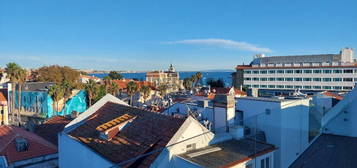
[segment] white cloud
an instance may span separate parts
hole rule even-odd
[[[259,47],[256,45],[244,42],[235,41],[231,40],[223,39],[210,38],[206,39],[192,39],[175,41],[164,42],[167,44],[187,44],[204,45],[215,46],[219,47],[236,49],[248,51],[259,52],[272,52],[272,50],[268,48]]]

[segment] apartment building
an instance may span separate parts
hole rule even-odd
[[[160,86],[161,85],[167,85],[168,89],[167,92],[173,92],[177,91],[181,88],[183,88],[183,81],[179,79],[179,73],[177,72],[176,71],[172,64],[171,64],[168,70],[166,71],[155,71],[147,72],[146,75],[146,81],[150,82],[156,87]]]
[[[236,68],[237,72],[233,74],[233,85],[237,88],[244,86],[251,89],[258,89],[263,91],[267,91],[271,93],[292,92],[298,90],[304,92],[313,92],[326,90],[333,91],[349,91],[353,89],[355,84],[357,81],[357,65],[353,58],[354,54],[354,50],[350,48],[343,48],[339,54],[302,55],[292,56],[276,56],[266,57],[262,54],[256,55],[250,65],[238,65]]]

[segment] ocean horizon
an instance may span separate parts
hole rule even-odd
[[[203,77],[202,78],[200,82],[201,85],[207,85],[207,81],[210,79],[212,79],[216,80],[221,79],[224,81],[225,87],[231,86],[232,84],[231,72],[222,72],[216,71],[218,72],[202,72]],[[120,73],[123,75],[124,79],[134,79],[142,81],[145,81],[146,75],[146,73],[141,72],[139,73]],[[182,80],[185,78],[190,77],[196,73],[197,72],[179,72],[180,80]],[[103,78],[109,74],[106,73],[94,73],[92,74],[88,74],[101,78]]]

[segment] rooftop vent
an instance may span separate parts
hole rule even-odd
[[[29,146],[29,145],[26,139],[21,137],[17,137],[16,139],[15,137],[15,143],[16,151],[19,152],[27,151]]]
[[[96,129],[99,133],[100,138],[104,140],[110,140],[120,132],[122,128],[123,128],[133,121],[136,117],[137,116],[132,116],[128,114],[125,114],[121,116],[114,119],[99,126]]]

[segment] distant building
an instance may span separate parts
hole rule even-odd
[[[40,114],[44,116],[49,118],[55,115],[62,115],[62,116],[71,114],[74,111],[78,112],[82,112],[86,110],[87,106],[86,101],[87,103],[86,92],[83,90],[74,90],[70,99],[65,103],[63,98],[59,103],[60,109],[56,113],[53,108],[53,101],[52,97],[48,93],[49,88],[55,84],[51,82],[27,82],[23,84],[21,95],[21,107],[23,111],[29,114]],[[15,108],[19,107],[18,106],[17,90],[16,88],[15,94],[15,98],[14,102],[15,104]],[[12,95],[12,91],[9,91],[9,97],[11,101]],[[7,87],[10,88],[12,87]]]
[[[21,128],[13,126],[8,126],[4,125],[0,127],[0,167],[7,167],[11,168],[20,167],[39,167],[54,168],[58,167],[58,162],[57,147],[44,139],[36,135]]]
[[[175,92],[182,88],[183,88],[183,82],[179,77],[179,73],[175,71],[175,70],[172,63],[167,71],[155,71],[147,72],[146,75],[146,81],[150,82],[156,87],[157,87],[161,85],[167,85],[168,87],[167,93],[173,92]]]
[[[355,82],[357,82],[357,65],[353,58],[354,54],[354,50],[350,48],[343,48],[339,54],[302,55],[290,56],[275,56],[267,57],[261,54],[254,57],[253,61],[248,65],[238,65],[236,68],[236,72],[232,74],[234,87],[239,88],[243,86],[250,89],[259,89],[260,93],[273,95],[286,94],[299,90],[303,92],[313,93],[326,90],[329,91],[350,91],[355,86]]]
[[[89,80],[92,80],[97,83],[102,81],[101,80],[101,79],[97,77],[96,78],[93,74],[92,76],[88,75],[84,75],[80,74],[79,82],[82,83],[88,83]]]
[[[7,93],[7,89],[0,89],[0,125],[8,125],[9,123],[9,119],[8,115],[9,113],[8,104]]]

